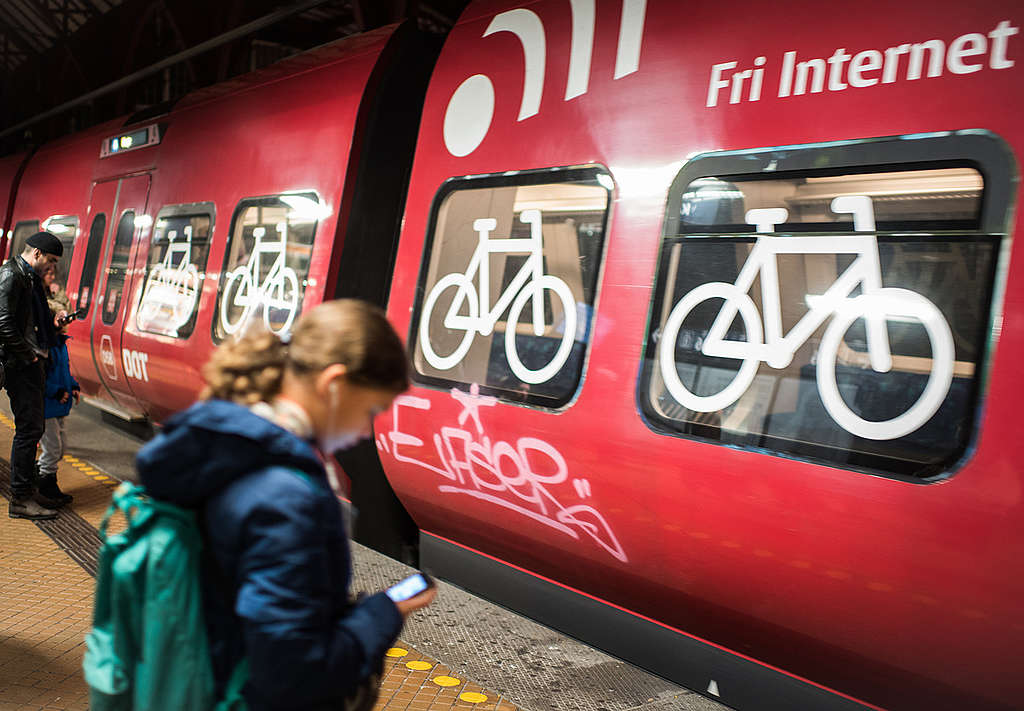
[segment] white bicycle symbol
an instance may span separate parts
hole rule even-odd
[[[185,240],[176,242],[177,230],[167,231],[168,247],[160,263],[153,268],[142,299],[142,320],[156,319],[158,313],[164,309],[169,309],[172,313],[167,320],[170,327],[177,329],[186,324],[191,317],[198,298],[200,281],[197,269],[191,262],[192,225],[186,225],[182,230]]]
[[[224,289],[219,321],[225,334],[234,334],[262,306],[264,323],[269,330],[278,334],[289,330],[297,314],[299,295],[299,285],[296,270],[286,265],[287,239],[287,223],[281,222],[276,225],[276,230],[281,236],[280,240],[273,242],[264,242],[265,228],[261,226],[253,229],[255,241],[252,252],[247,263],[237,267],[227,274]],[[274,259],[262,282],[260,278],[264,255]],[[271,309],[285,314],[284,321],[275,327],[271,317]]]
[[[478,244],[464,273],[450,273],[439,280],[430,291],[424,303],[419,329],[420,342],[423,354],[429,364],[439,370],[448,370],[460,362],[469,350],[475,335],[490,336],[503,311],[509,308],[505,337],[505,353],[512,372],[523,382],[533,384],[546,382],[557,373],[569,356],[575,339],[577,317],[574,297],[568,285],[558,277],[543,273],[542,219],[540,210],[522,210],[519,220],[530,225],[531,237],[490,239],[489,234],[498,227],[495,218],[476,219],[472,226],[478,234]],[[549,363],[537,369],[531,369],[524,365],[517,351],[516,338],[520,316],[525,305],[532,298],[533,334],[539,337],[545,333],[544,289],[550,290],[560,299],[564,316],[564,328],[558,349]],[[457,291],[442,323],[446,329],[466,332],[460,343],[450,355],[438,355],[431,342],[429,331],[433,309],[442,293],[453,286]],[[527,260],[491,308],[489,304],[490,292],[490,254],[528,253]],[[473,277],[479,275],[479,291],[474,288]],[[459,315],[464,304],[468,310],[468,315]]]
[[[951,330],[938,308],[921,294],[901,288],[883,288],[871,198],[864,196],[839,196],[831,202],[832,212],[853,214],[854,231],[872,234],[832,236],[759,236],[734,284],[710,281],[691,290],[674,306],[665,324],[659,347],[660,370],[667,390],[679,403],[693,411],[708,412],[724,409],[738,400],[752,383],[761,361],[778,370],[789,366],[797,350],[825,320],[833,316],[822,337],[817,356],[816,377],[821,400],[828,413],[840,426],[856,436],[877,440],[895,439],[918,429],[939,409],[951,384],[954,364],[954,348]],[[865,319],[869,362],[875,372],[886,373],[893,367],[886,323],[890,320],[918,320],[924,327],[931,343],[932,355],[928,381],[917,401],[903,414],[885,421],[867,421],[853,412],[840,395],[835,371],[841,340],[850,326],[858,319]],[[695,395],[683,384],[676,369],[675,346],[684,319],[700,303],[713,297],[725,300],[700,349],[704,355],[743,361],[733,381],[719,393],[703,396]],[[779,254],[856,254],[854,261],[823,294],[806,296],[808,310],[787,335],[783,335],[777,260]],[[770,233],[789,216],[784,208],[752,209],[746,213],[746,223],[756,225],[758,233]],[[748,293],[758,273],[761,278],[765,333],[763,338],[761,317]],[[738,312],[746,330],[746,341],[724,339]],[[859,284],[863,293],[849,297]]]

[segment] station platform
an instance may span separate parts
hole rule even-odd
[[[410,617],[397,644],[388,652],[377,709],[392,711],[446,711],[450,709],[489,711],[672,711],[714,711],[728,708],[442,582],[436,603]],[[90,628],[99,542],[97,529],[119,481],[133,478],[133,455],[145,440],[148,428],[115,426],[108,416],[87,406],[77,406],[67,422],[68,450],[57,475],[62,489],[75,499],[54,521],[34,522],[0,516],[0,711],[88,710],[88,690],[81,673],[85,634]],[[353,544],[354,590],[377,591],[411,573],[411,568],[357,544]],[[10,496],[8,459],[14,424],[5,398],[0,398],[0,495]]]

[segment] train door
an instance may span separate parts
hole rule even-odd
[[[87,361],[91,361],[95,370],[92,378],[96,386],[89,395],[94,405],[128,419],[144,417],[143,408],[132,392],[125,370],[127,366],[121,350],[121,340],[134,272],[132,266],[137,248],[135,237],[137,220],[144,216],[150,182],[150,175],[140,175],[98,183],[94,186],[90,201],[90,213],[97,221],[101,213],[107,215],[105,227],[95,234],[91,233],[78,295],[78,306],[86,308],[89,339]]]

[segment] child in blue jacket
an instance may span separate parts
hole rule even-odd
[[[58,463],[63,456],[66,442],[64,420],[70,412],[73,399],[76,403],[79,398],[80,386],[71,374],[66,342],[68,337],[65,333],[66,327],[62,327],[58,334],[58,344],[50,348],[46,366],[47,370],[44,391],[44,409],[45,427],[40,443],[41,451],[38,464],[40,478],[38,485],[39,492],[59,506],[71,503],[73,497],[60,490],[57,481]]]

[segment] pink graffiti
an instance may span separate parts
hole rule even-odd
[[[570,479],[567,464],[561,453],[550,443],[534,437],[519,438],[515,443],[493,439],[487,435],[481,419],[481,409],[496,406],[497,398],[479,395],[479,389],[474,383],[469,393],[451,389],[452,398],[462,406],[455,426],[445,425],[432,435],[433,452],[440,466],[429,463],[410,451],[426,447],[422,439],[401,430],[401,411],[410,409],[425,411],[432,409],[430,400],[410,395],[399,396],[393,403],[392,430],[378,440],[378,449],[399,461],[419,466],[444,478],[438,489],[442,493],[461,494],[502,507],[537,521],[577,540],[582,532],[618,560],[628,562],[627,557],[610,526],[598,510],[584,503],[566,506],[551,492],[556,486],[571,482],[569,492],[582,500],[591,497],[591,487],[588,480],[581,478]],[[472,429],[461,427],[472,420]]]

